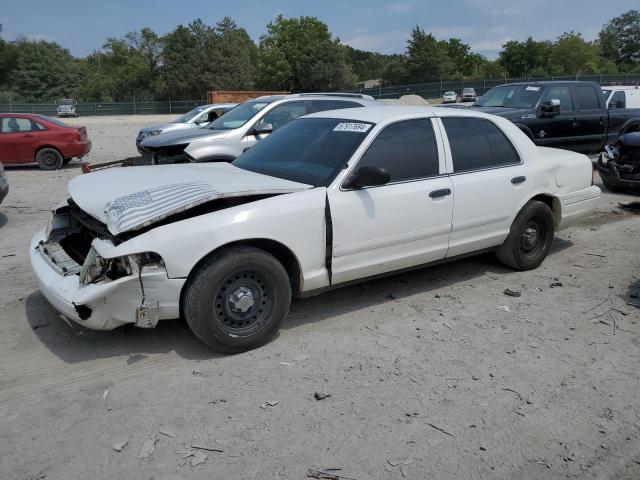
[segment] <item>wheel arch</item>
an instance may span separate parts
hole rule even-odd
[[[554,218],[554,227],[556,232],[560,224],[562,217],[561,204],[559,198],[551,194],[545,193],[541,193],[536,195],[529,199],[529,201],[540,201],[546,204],[552,210]]]
[[[57,147],[53,145],[49,144],[45,144],[43,145],[39,145],[36,149],[34,155],[34,163],[36,160],[36,158],[40,151],[47,148],[55,150],[61,155],[64,160],[65,157],[62,151]]]
[[[263,250],[272,255],[282,264],[286,271],[290,281],[292,294],[296,297],[300,293],[303,285],[302,270],[298,259],[291,249],[282,243],[272,239],[264,238],[252,238],[234,241],[221,245],[204,256],[193,266],[182,289],[180,296],[180,310],[182,314],[185,290],[185,286],[191,281],[197,269],[213,255],[223,250],[237,246],[249,246]]]
[[[529,127],[523,124],[519,123],[515,123],[515,127],[516,125],[524,134],[528,136],[530,140],[534,141],[534,138],[533,133]]]
[[[640,131],[640,118],[633,118],[628,120],[628,121],[624,123],[620,130],[619,136],[628,133],[633,132]]]

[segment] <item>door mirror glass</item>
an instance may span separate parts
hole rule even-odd
[[[260,123],[254,127],[252,131],[252,135],[268,134],[272,132],[273,130],[273,125],[269,123]]]
[[[361,166],[345,183],[343,188],[354,189],[358,189],[368,187],[384,185],[390,181],[390,176],[386,169],[381,167],[367,166]]]
[[[545,101],[541,104],[540,111],[546,116],[554,116],[560,112],[561,103],[559,99],[554,98],[549,100]]]

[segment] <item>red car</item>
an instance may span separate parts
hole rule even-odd
[[[68,125],[60,120],[37,114],[0,114],[0,162],[6,165],[37,163],[40,168],[46,170],[52,170],[59,169],[73,158],[81,158],[90,152],[92,144],[87,137],[86,128]]]

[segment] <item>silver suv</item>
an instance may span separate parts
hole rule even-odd
[[[187,162],[225,161],[231,162],[258,141],[287,123],[303,115],[321,111],[368,106],[379,106],[383,104],[375,100],[371,96],[358,94],[316,94],[306,93],[281,96],[266,96],[242,103],[205,127],[198,129],[161,134],[143,139],[140,145],[143,157],[143,164],[156,164]]]

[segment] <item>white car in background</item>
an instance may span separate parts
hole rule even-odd
[[[640,108],[640,88],[637,86],[602,86],[602,90],[605,97],[605,103],[609,109]]]
[[[136,140],[136,145],[141,153],[140,144],[145,138],[165,133],[192,128],[203,127],[221,116],[228,111],[237,106],[237,103],[226,103],[224,104],[212,104],[199,106],[180,116],[172,122],[162,123],[150,125],[141,129],[138,134]]]
[[[455,91],[448,91],[443,94],[442,101],[443,104],[450,103],[455,103],[458,101],[458,97]]]
[[[93,329],[111,329],[126,323],[151,328],[161,319],[184,317],[196,336],[211,348],[224,352],[241,352],[267,343],[286,316],[293,296],[309,296],[334,287],[473,253],[494,250],[502,263],[517,270],[534,269],[547,257],[555,232],[581,220],[595,209],[601,192],[592,182],[592,166],[588,157],[569,151],[538,147],[513,123],[500,117],[459,109],[385,106],[326,111],[305,116],[291,122],[261,141],[233,162],[151,166],[107,170],[74,178],[69,184],[70,201],[54,211],[49,227],[35,234],[30,246],[31,264],[42,293],[57,310],[75,322]]]

